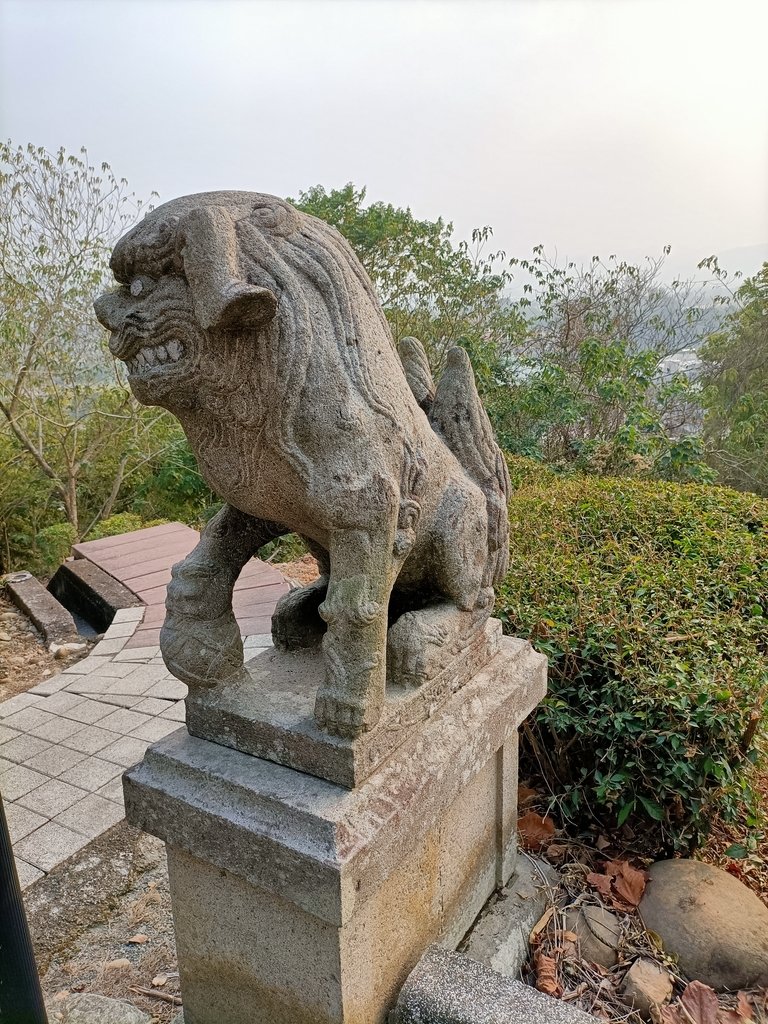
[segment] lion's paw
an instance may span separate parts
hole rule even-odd
[[[410,612],[401,616],[388,631],[387,646],[387,680],[393,685],[409,687],[418,687],[436,674],[445,659],[444,647],[449,631],[445,626],[427,622],[418,612]]]
[[[160,646],[164,662],[171,673],[189,686],[210,688],[220,682],[238,675],[243,670],[243,646],[238,624],[231,610],[213,620],[201,620],[169,612],[160,633]]]

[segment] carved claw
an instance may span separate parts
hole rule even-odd
[[[367,731],[375,724],[366,721],[366,707],[353,701],[348,697],[341,697],[325,692],[322,687],[317,696],[315,706],[315,718],[318,724],[329,733],[345,738],[352,739]]]
[[[377,691],[376,680],[380,659],[377,652],[367,660],[348,666],[343,660],[327,635],[324,644],[327,677],[323,685],[319,688],[315,705],[315,718],[319,726],[332,734],[351,739],[373,728],[381,716],[384,693]]]
[[[239,674],[243,669],[243,648],[239,627],[232,611],[228,610],[217,618],[208,620],[190,617],[182,613],[169,611],[160,634],[160,646],[164,662],[173,675],[191,687],[209,687]]]

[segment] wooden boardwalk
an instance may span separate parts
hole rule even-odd
[[[199,536],[196,531],[181,523],[170,523],[111,537],[75,544],[73,550],[75,557],[88,559],[136,594],[146,606],[144,620],[128,642],[127,647],[134,648],[156,646],[159,642],[159,631],[165,616],[165,591],[171,578],[171,567],[186,556],[198,542]],[[278,599],[290,589],[281,573],[258,559],[251,559],[241,573],[234,590],[234,610],[243,635],[268,634],[271,628],[271,616]]]

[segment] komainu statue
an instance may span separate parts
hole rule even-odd
[[[493,607],[493,586],[505,573],[508,560],[508,473],[477,392],[465,351],[453,347],[436,386],[422,348],[415,339],[404,339],[398,354],[371,281],[347,242],[335,229],[272,196],[242,192],[211,192],[179,198],[154,210],[116,244],[110,265],[120,287],[95,301],[96,317],[111,332],[110,351],[126,364],[130,386],[139,401],[168,409],[180,419],[208,485],[227,502],[205,529],[197,546],[173,571],[160,647],[169,670],[192,687],[221,684],[242,674],[243,650],[231,596],[242,566],[269,540],[295,530],[318,559],[321,575],[315,583],[287,594],[273,616],[274,645],[287,651],[322,643],[325,677],[316,697],[315,717],[322,729],[349,738],[373,728],[382,713],[387,686],[418,686],[454,659],[485,625]]]

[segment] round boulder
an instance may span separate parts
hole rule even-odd
[[[690,980],[698,980],[717,990],[734,990],[768,985],[768,909],[753,892],[728,872],[699,861],[681,859],[654,863],[650,869],[650,878],[639,908],[645,927],[661,937],[665,951],[677,956],[681,971]]]

